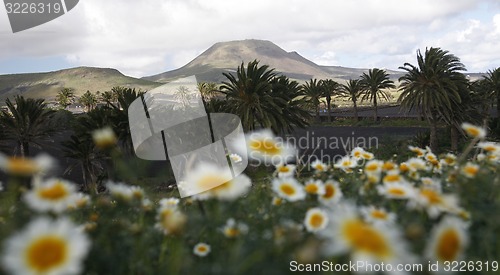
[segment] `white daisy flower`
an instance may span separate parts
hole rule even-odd
[[[370,223],[394,223],[396,219],[396,215],[393,213],[388,212],[384,209],[382,208],[378,208],[374,206],[367,206],[369,207],[364,207],[360,208],[360,211],[366,221]]]
[[[55,160],[50,156],[46,154],[41,154],[33,158],[10,157],[0,153],[0,170],[2,170],[7,174],[18,176],[23,176],[27,177],[39,174],[44,174],[51,170],[55,167]]]
[[[456,163],[456,159],[457,159],[456,155],[455,155],[451,153],[448,153],[444,156],[445,157],[440,160],[441,164],[449,166],[454,166]]]
[[[438,225],[436,225],[433,229],[425,251],[425,256],[430,260],[438,261],[441,266],[447,261],[459,261],[463,259],[464,253],[469,243],[467,231],[467,224],[459,218],[446,216]]]
[[[372,174],[380,174],[382,171],[382,167],[384,163],[383,161],[377,160],[371,160],[365,163],[364,170],[365,174],[369,175]]]
[[[177,198],[164,198],[160,200],[159,203],[161,207],[169,207],[176,208],[178,205],[180,200]]]
[[[195,168],[190,171],[182,181],[178,183],[178,187],[182,197],[189,196],[198,194],[200,195],[196,197],[200,199],[205,196],[211,197],[209,196],[212,194],[207,192],[204,192],[214,188],[219,186],[232,180],[232,175],[230,169],[224,169],[220,167],[210,163],[203,162],[198,164]]]
[[[377,187],[378,193],[383,196],[390,199],[407,199],[412,198],[415,194],[415,190],[413,186],[408,183],[397,182],[395,183],[388,183],[378,186]]]
[[[248,233],[248,226],[245,224],[241,222],[237,222],[232,218],[231,218],[227,220],[225,225],[221,228],[222,233],[228,238],[235,238],[241,235],[244,235]]]
[[[477,138],[482,139],[486,137],[486,130],[481,127],[468,123],[463,123],[461,126],[462,128],[467,134],[468,135],[473,138]]]
[[[122,200],[127,201],[128,201],[132,200],[134,195],[130,186],[123,183],[117,183],[110,181],[108,181],[105,186],[108,190],[110,194],[113,198]]]
[[[328,168],[328,166],[320,160],[318,159],[317,159],[311,163],[311,167],[317,172],[325,172]]]
[[[215,198],[221,200],[231,201],[241,197],[245,195],[251,187],[252,183],[250,178],[244,174],[241,174],[236,177],[201,194],[201,196],[205,196],[209,198]]]
[[[382,170],[386,172],[387,172],[394,171],[392,170],[398,171],[398,165],[392,161],[385,161],[383,165],[382,166]]]
[[[310,208],[306,213],[305,219],[304,220],[304,224],[307,231],[315,233],[325,229],[328,223],[328,217],[327,213],[323,210],[319,208]]]
[[[476,176],[480,169],[479,165],[469,162],[461,168],[461,173],[467,177],[469,178],[473,178]]]
[[[358,164],[356,159],[349,156],[344,156],[335,163],[334,166],[335,168],[342,169],[344,172],[349,173],[353,171],[353,167],[354,169],[357,165]]]
[[[500,144],[493,142],[479,142],[477,146],[479,148],[490,154],[500,154]]]
[[[356,158],[354,159],[359,160],[363,158],[363,153],[365,153],[365,150],[363,148],[359,147],[355,147],[351,152],[351,157]]]
[[[339,183],[335,181],[330,179],[331,180],[327,180],[324,184],[324,189],[325,191],[323,195],[318,196],[318,199],[321,204],[328,206],[333,206],[338,203],[343,196],[342,190],[340,189],[339,184]]]
[[[275,193],[280,197],[287,200],[292,202],[301,200],[305,199],[306,195],[303,187],[296,179],[292,178],[277,178],[272,181],[272,188]]]
[[[414,258],[407,249],[407,246],[401,233],[395,226],[389,226],[383,223],[370,224],[362,220],[354,206],[348,203],[344,203],[337,206],[332,212],[329,218],[329,224],[326,229],[319,232],[326,240],[323,252],[327,255],[341,255],[349,252],[352,261],[365,261],[371,263],[378,263],[382,262],[394,265],[413,262]],[[358,270],[361,272],[366,270]]]
[[[205,243],[199,243],[194,246],[193,252],[196,256],[203,257],[207,256],[210,252],[211,250],[211,246]]]
[[[424,171],[428,170],[427,164],[426,163],[423,159],[419,158],[411,158],[406,162],[408,167],[410,170],[411,171]]]
[[[250,133],[246,137],[246,148],[240,148],[237,146],[236,150],[242,151],[241,153],[249,152],[248,153],[249,158],[257,161],[261,161],[267,164],[272,164],[285,163],[294,158],[296,154],[296,150],[292,145],[277,138],[274,135],[270,130],[266,129]]]
[[[435,178],[425,177],[423,177],[419,179],[425,187],[428,188],[433,188],[437,190],[441,190],[441,182],[439,179]]]
[[[324,195],[325,192],[325,188],[323,182],[320,180],[309,179],[305,184],[304,189],[307,193],[315,195]]]
[[[25,193],[23,199],[30,208],[36,211],[41,212],[51,211],[57,213],[61,213],[66,210],[71,206],[75,204],[76,196],[75,198],[76,190],[75,184],[65,180],[52,178],[38,184],[35,184],[31,190]]]
[[[117,143],[118,139],[115,133],[111,127],[103,127],[105,128],[98,129],[92,132],[92,138],[96,147],[100,148],[101,149],[106,149],[114,147]]]
[[[89,206],[91,202],[91,199],[89,195],[82,193],[75,193],[77,194],[73,194],[71,200],[70,198],[70,203],[68,206],[69,209],[77,209],[82,208],[86,206]]]
[[[416,157],[424,157],[426,153],[426,150],[418,147],[413,146],[409,145],[411,146],[408,146],[409,150],[413,152],[418,156]]]
[[[173,207],[170,205],[164,205],[159,207],[156,218],[155,228],[164,233],[162,234],[168,235],[177,234],[181,233],[186,223],[187,219],[186,215],[181,212],[177,207]]]
[[[296,165],[290,164],[279,164],[277,165],[276,166],[276,171],[278,175],[278,177],[293,177],[296,169]]]
[[[242,162],[242,157],[240,155],[233,153],[234,154],[230,154],[229,157],[231,159],[232,163],[237,164]]]
[[[5,247],[1,259],[5,270],[12,274],[34,275],[43,274],[79,274],[82,270],[82,264],[89,250],[91,244],[89,240],[82,230],[66,218],[62,218],[55,220],[44,218],[37,218],[29,223],[25,229],[6,240]]]
[[[415,196],[412,197],[408,205],[411,208],[422,209],[426,209],[428,215],[432,218],[437,218],[442,212],[455,213],[459,212],[458,199],[454,195],[448,194],[442,194],[441,191],[435,188],[424,187],[416,190]]]

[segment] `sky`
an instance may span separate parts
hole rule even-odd
[[[137,77],[149,76],[181,67],[217,42],[247,39],[259,39],[270,40],[287,51],[296,51],[306,58],[318,64],[360,68],[377,68],[396,69],[406,62],[415,64],[417,49],[424,51],[426,47],[440,47],[459,57],[470,72],[484,72],[500,66],[500,0],[283,0],[140,0],[80,0],[79,4],[66,14],[41,26],[13,34],[10,27],[5,7],[0,6],[0,74],[43,72],[81,66],[115,68],[127,75]]]

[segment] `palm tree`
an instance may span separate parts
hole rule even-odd
[[[402,108],[408,111],[416,109],[428,120],[431,126],[430,145],[431,149],[436,151],[438,149],[437,142],[437,124],[440,119],[444,119],[450,124],[454,121],[453,116],[453,112],[461,112],[455,108],[460,105],[462,101],[460,93],[467,81],[464,75],[460,72],[465,70],[464,66],[457,57],[447,51],[437,48],[430,47],[423,56],[420,50],[417,51],[417,66],[407,63],[399,68],[407,72],[399,79],[402,83],[400,89],[403,91],[398,100],[401,104]]]
[[[338,91],[339,93],[340,86],[341,88],[340,84],[335,81],[331,79],[327,79],[325,80],[320,80],[321,84],[324,88],[324,95],[326,99],[328,116],[328,122],[331,122],[331,106],[332,96],[337,94]]]
[[[349,79],[346,84],[342,84],[341,87],[340,92],[341,90],[341,95],[348,98],[352,101],[354,110],[354,117],[356,121],[359,121],[359,119],[357,107],[357,101],[360,94],[362,90],[359,79]]]
[[[317,79],[310,79],[310,81],[302,85],[301,89],[306,100],[309,104],[311,106],[315,109],[316,119],[319,123],[320,119],[320,105],[322,101],[321,100],[325,93],[324,92],[324,86],[321,85],[320,81],[317,81]]]
[[[221,88],[221,92],[226,95],[228,111],[239,116],[242,122],[242,125],[245,130],[254,130],[258,124],[261,128],[272,128],[277,126],[272,123],[277,119],[276,115],[279,115],[280,111],[278,107],[275,103],[275,99],[271,95],[272,87],[271,82],[272,78],[276,76],[273,69],[269,69],[268,65],[259,66],[259,61],[255,60],[248,63],[246,69],[243,63],[237,69],[236,75],[225,73],[222,74],[227,78],[228,82],[223,82]]]
[[[378,99],[389,100],[390,96],[384,89],[392,88],[396,88],[393,81],[389,79],[389,76],[386,71],[382,69],[375,68],[369,70],[367,75],[366,72],[361,75],[360,83],[362,88],[362,96],[361,100],[368,100],[372,102],[374,107],[374,120],[377,121],[378,119]]]
[[[490,69],[485,77],[484,75],[484,79],[486,82],[487,87],[492,97],[496,97],[496,102],[497,116],[499,116],[500,118],[500,67],[491,70]],[[500,119],[498,121],[498,125],[497,125],[500,129]]]
[[[30,152],[30,145],[41,147],[41,143],[49,138],[53,133],[54,127],[51,123],[51,119],[55,111],[46,108],[46,104],[43,99],[26,99],[22,96],[16,96],[13,103],[9,98],[6,101],[7,110],[2,110],[0,117],[0,122],[4,128],[5,139],[16,141],[22,157],[29,156]]]
[[[88,91],[82,95],[79,100],[79,102],[83,105],[84,105],[88,112],[95,108],[96,105],[98,101],[96,95],[91,93],[92,92]]]
[[[212,82],[201,82],[197,84],[197,88],[201,95],[204,102],[208,102],[209,101],[216,96],[216,95],[218,91],[218,86],[216,83]]]
[[[84,187],[86,191],[97,193],[97,178],[103,171],[103,157],[96,148],[93,142],[89,137],[72,135],[69,140],[62,142],[64,157],[72,159],[76,161],[65,170],[63,174],[67,174],[79,166],[82,173]]]
[[[73,89],[69,88],[62,88],[58,93],[56,97],[56,100],[60,106],[64,109],[68,108],[67,107],[75,102],[75,95]]]
[[[99,100],[107,105],[106,106],[106,107],[110,107],[111,105],[112,102],[113,104],[116,100],[116,97],[114,93],[111,91],[104,91],[104,92],[100,94]]]

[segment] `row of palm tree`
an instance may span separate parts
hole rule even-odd
[[[62,88],[57,94],[55,99],[61,109],[65,109],[72,104],[77,102],[83,105],[86,111],[90,111],[96,107],[100,103],[104,103],[109,108],[111,103],[116,103],[118,98],[119,93],[128,88],[117,86],[108,91],[100,92],[98,91],[94,93],[90,92],[89,90],[79,97],[76,96],[73,88]]]

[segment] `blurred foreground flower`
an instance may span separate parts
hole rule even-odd
[[[278,177],[293,177],[296,169],[296,165],[288,164],[283,164],[279,163],[281,164],[276,165],[276,171],[278,175]]]
[[[245,224],[241,222],[236,222],[233,218],[229,218],[231,219],[228,219],[225,225],[221,229],[224,235],[228,238],[235,238],[241,235],[247,234],[248,232],[248,226]]]
[[[92,138],[96,146],[101,149],[106,149],[111,148],[115,146],[117,142],[117,138],[112,128],[110,127],[106,127],[93,131],[92,134]]]
[[[249,158],[257,161],[261,161],[267,164],[273,164],[286,163],[295,157],[296,151],[292,145],[275,137],[273,133],[269,130],[262,130],[260,131],[252,132],[246,136],[246,148],[242,148],[242,142],[238,142],[236,145],[239,152],[244,153],[248,152]]]
[[[60,213],[77,204],[78,197],[76,195],[76,185],[73,183],[65,180],[53,178],[37,184],[34,184],[32,189],[24,194],[24,199],[27,205],[32,209],[39,212],[51,211],[56,213]]]
[[[61,218],[57,220],[53,220],[46,218],[38,218],[30,223],[24,230],[8,239],[4,248],[2,259],[3,264],[8,271],[13,274],[33,275],[38,274],[79,274],[82,269],[83,260],[88,252],[90,245],[90,241],[80,228],[66,218]]]
[[[166,235],[177,234],[181,233],[187,220],[187,216],[178,209],[177,204],[163,204],[159,207],[156,219],[157,223],[155,224],[155,228],[161,231]]]
[[[55,167],[55,160],[50,156],[46,154],[41,154],[33,158],[11,157],[5,155],[0,152],[0,170],[3,170],[5,173],[16,176],[23,176],[27,177],[32,176],[36,174],[43,174],[47,172]]]
[[[433,228],[431,237],[427,245],[425,252],[425,256],[430,260],[435,260],[442,263],[446,261],[459,261],[463,258],[463,254],[468,245],[467,224],[458,218],[452,217],[445,217],[440,223]]]
[[[190,171],[186,176],[184,180],[178,183],[178,188],[183,191],[181,193],[192,195],[197,194],[197,198],[203,199],[204,198],[208,198],[212,195],[204,191],[209,191],[214,188],[231,181],[233,177],[229,169],[224,169],[214,164],[205,162],[202,162],[197,164],[195,168]],[[228,184],[227,188],[229,189],[232,186]]]
[[[463,123],[461,126],[462,128],[467,134],[468,135],[473,138],[477,138],[481,139],[486,137],[486,130],[478,126],[468,123]]]

